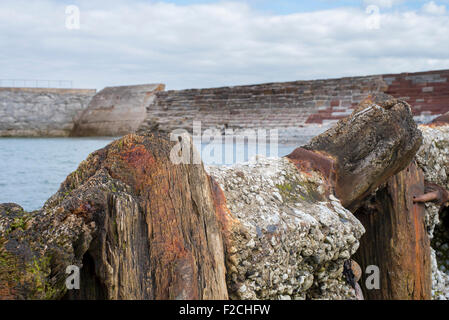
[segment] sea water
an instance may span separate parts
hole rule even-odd
[[[70,173],[77,169],[80,162],[85,159],[92,152],[105,146],[114,140],[113,138],[0,138],[0,203],[14,202],[20,205],[26,210],[35,210],[41,208],[45,201],[58,190],[60,185]],[[267,144],[266,153],[251,144],[246,144],[223,147],[222,152],[223,161],[221,163],[214,154],[218,149],[206,144],[201,146],[203,151],[202,158],[206,164],[219,165],[229,165],[229,156],[226,161],[226,155],[232,152],[232,163],[247,161],[257,154],[261,153],[268,156],[283,156],[289,154],[300,143],[286,145],[280,144],[274,147]]]

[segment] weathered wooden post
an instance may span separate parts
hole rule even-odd
[[[372,264],[380,268],[380,288],[370,290],[364,285],[367,278],[367,273],[362,276],[362,287],[366,299],[387,300],[414,300],[431,299],[431,282],[430,241],[425,226],[425,211],[423,203],[415,203],[413,197],[425,194],[423,171],[413,162],[409,167],[389,179],[383,188],[379,189],[369,201],[354,214],[361,221],[366,230],[360,241],[360,248],[355,256],[355,260],[359,262],[363,270]]]

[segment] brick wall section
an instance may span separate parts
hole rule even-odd
[[[147,116],[144,126],[151,127],[157,123],[162,130],[169,131],[180,128],[190,130],[194,120],[202,122],[203,128],[217,127],[221,128],[225,127],[241,129],[250,128],[292,128],[310,124],[324,124],[336,121],[350,114],[354,106],[370,93],[383,89],[385,85],[380,76],[366,77],[280,83],[274,83],[249,86],[226,87],[220,88],[157,92],[155,102],[147,107]]]
[[[371,93],[381,91],[403,98],[411,104],[416,119],[420,122],[427,122],[439,115],[449,111],[449,70],[415,73],[410,73],[322,80],[263,84],[259,85],[158,92],[154,102],[147,106],[147,115],[141,129],[158,127],[166,131],[170,131],[180,128],[190,130],[194,120],[202,122],[203,129],[228,127],[236,129],[277,128],[291,135],[291,130],[316,127],[320,124],[324,129],[340,119],[349,115],[357,104]]]
[[[386,93],[405,100],[412,106],[415,117],[422,122],[427,122],[440,115],[449,111],[449,70],[444,70],[440,71],[436,71],[416,73],[392,74],[382,76],[388,87]]]

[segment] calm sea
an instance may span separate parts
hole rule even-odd
[[[114,139],[108,138],[0,138],[0,203],[11,202],[17,203],[27,210],[39,209],[50,196],[55,193],[68,174],[75,170],[81,161],[85,159],[92,152],[105,146]],[[255,146],[247,144],[243,145],[235,145],[227,150],[223,147],[221,155],[219,149],[209,145],[202,145],[203,159],[207,164],[222,164],[218,159],[222,156],[224,160],[227,153],[232,152],[232,162],[238,162],[247,161],[253,156],[261,153]],[[275,148],[266,147],[266,156],[285,156],[301,144],[294,145],[280,145]],[[229,159],[223,164],[230,164]]]

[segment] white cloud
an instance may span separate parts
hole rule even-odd
[[[439,5],[434,2],[435,1],[431,1],[423,5],[423,11],[426,13],[436,15],[443,15],[446,13],[446,9],[445,5]]]
[[[377,6],[380,8],[392,8],[393,6],[404,2],[404,0],[363,0],[363,1],[366,6],[373,5]]]
[[[0,15],[0,78],[73,79],[76,87],[101,87],[108,85],[163,82],[171,89],[178,88],[201,87],[295,80],[449,68],[449,17],[445,15],[433,16],[419,12],[387,12],[380,15],[380,29],[367,29],[368,16],[362,8],[346,8],[286,15],[263,14],[244,4],[221,2],[210,4],[182,6],[160,2],[126,1],[95,1],[79,0],[81,30],[69,30],[65,28],[65,6],[55,1],[2,0]]]

